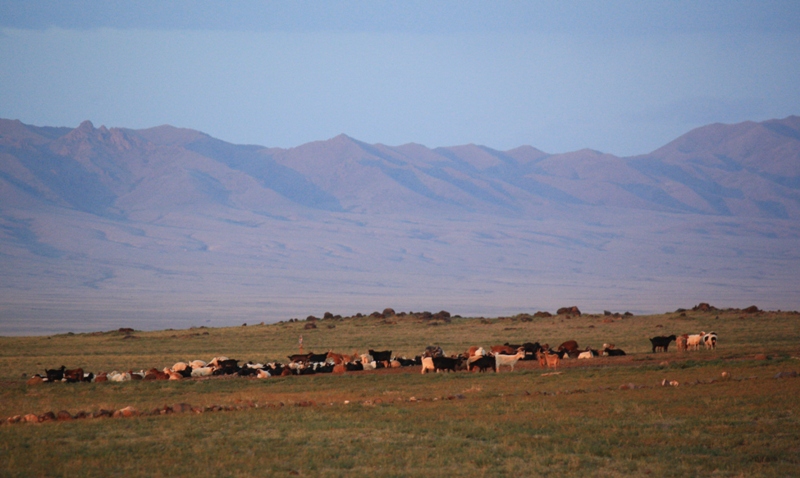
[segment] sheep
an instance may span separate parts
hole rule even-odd
[[[210,366],[206,366],[208,367],[203,367],[195,369],[192,369],[191,373],[191,377],[201,377],[210,376],[214,373],[214,368]]]
[[[687,350],[699,350],[700,344],[701,344],[703,335],[705,335],[705,332],[701,332],[701,334],[697,334],[689,335],[686,342]]]
[[[706,349],[715,349],[716,345],[717,339],[718,338],[716,333],[713,331],[703,335],[702,340],[704,344]]]

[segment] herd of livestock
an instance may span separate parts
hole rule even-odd
[[[277,376],[303,375],[420,366],[422,373],[444,371],[499,371],[504,365],[512,371],[519,360],[537,360],[542,368],[557,368],[563,359],[587,359],[599,356],[622,356],[626,353],[612,344],[604,344],[601,352],[586,346],[582,351],[575,340],[569,340],[553,349],[546,344],[541,345],[537,342],[491,346],[489,351],[475,345],[463,353],[447,356],[439,346],[428,346],[422,354],[412,358],[392,356],[392,350],[378,351],[370,349],[367,354],[314,353],[296,354],[288,357],[289,362],[254,363],[248,362],[240,365],[238,360],[220,356],[209,361],[197,360],[176,363],[170,367],[138,371],[90,373],[80,368],[68,369],[63,365],[59,368],[46,370],[44,376],[37,374],[28,381],[55,382],[120,382],[134,380],[173,380],[220,375],[265,378]],[[670,344],[674,341],[680,351],[716,348],[717,336],[715,332],[661,336],[650,338],[653,352],[667,352]]]

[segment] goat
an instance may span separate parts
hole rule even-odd
[[[525,351],[521,346],[516,354],[511,356],[502,354],[495,354],[495,371],[499,372],[502,365],[510,366],[511,371],[513,372],[515,364],[521,359],[525,357]]]

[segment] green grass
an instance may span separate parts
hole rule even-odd
[[[24,424],[0,424],[0,476],[355,476],[367,473],[382,476],[522,476],[556,474],[571,476],[797,476],[800,472],[800,378],[774,379],[776,372],[800,369],[800,321],[795,313],[766,313],[748,316],[736,313],[674,314],[617,319],[605,324],[602,317],[554,318],[526,322],[516,319],[458,319],[435,326],[404,318],[393,324],[367,318],[319,322],[317,330],[304,330],[305,322],[230,328],[135,333],[137,340],[116,333],[0,338],[0,418],[18,414],[122,408],[131,405],[142,411],[182,402],[201,407],[220,405],[241,410]],[[161,368],[176,361],[225,355],[245,360],[276,360],[296,351],[298,335],[303,335],[307,351],[343,351],[390,348],[401,354],[416,355],[428,344],[438,343],[448,352],[458,352],[470,346],[536,340],[554,345],[571,338],[583,346],[612,342],[631,354],[623,360],[612,358],[567,363],[558,375],[547,375],[535,364],[525,363],[512,373],[419,374],[418,368],[397,373],[365,372],[258,380],[241,378],[160,382],[25,385],[25,378],[35,372],[62,365],[96,371]],[[719,350],[688,353],[651,354],[647,336],[714,329],[720,336]],[[679,387],[661,387],[664,378],[681,382]],[[769,355],[769,360],[754,360],[757,352]],[[721,380],[721,371],[730,372],[731,380]]]

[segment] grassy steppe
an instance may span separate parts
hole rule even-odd
[[[345,476],[369,474],[383,476],[528,476],[550,474],[604,476],[800,476],[800,378],[774,379],[775,373],[800,369],[800,314],[777,312],[746,314],[737,311],[701,313],[685,313],[611,319],[602,316],[558,317],[525,321],[520,317],[484,320],[458,318],[435,325],[412,318],[324,320],[313,330],[304,329],[305,322],[228,328],[134,333],[135,339],[116,333],[0,338],[0,418],[19,414],[135,407],[145,411],[182,402],[201,407],[215,405],[242,410],[40,423],[0,425],[0,476]],[[535,340],[556,345],[569,338],[596,348],[609,341],[630,354],[626,357],[567,362],[557,375],[548,375],[535,364],[522,362],[515,372],[420,375],[418,368],[256,380],[240,378],[154,382],[24,385],[27,376],[62,364],[97,371],[161,368],[179,360],[206,359],[222,354],[242,360],[282,360],[295,351],[301,334],[307,351],[390,349],[401,355],[416,356],[429,344],[439,344],[450,354],[471,346]],[[716,351],[650,354],[649,336],[716,330],[721,340]],[[679,387],[661,387],[664,378],[680,382]],[[721,371],[728,371],[732,379],[721,380]],[[766,354],[768,360],[755,360],[755,354]]]

